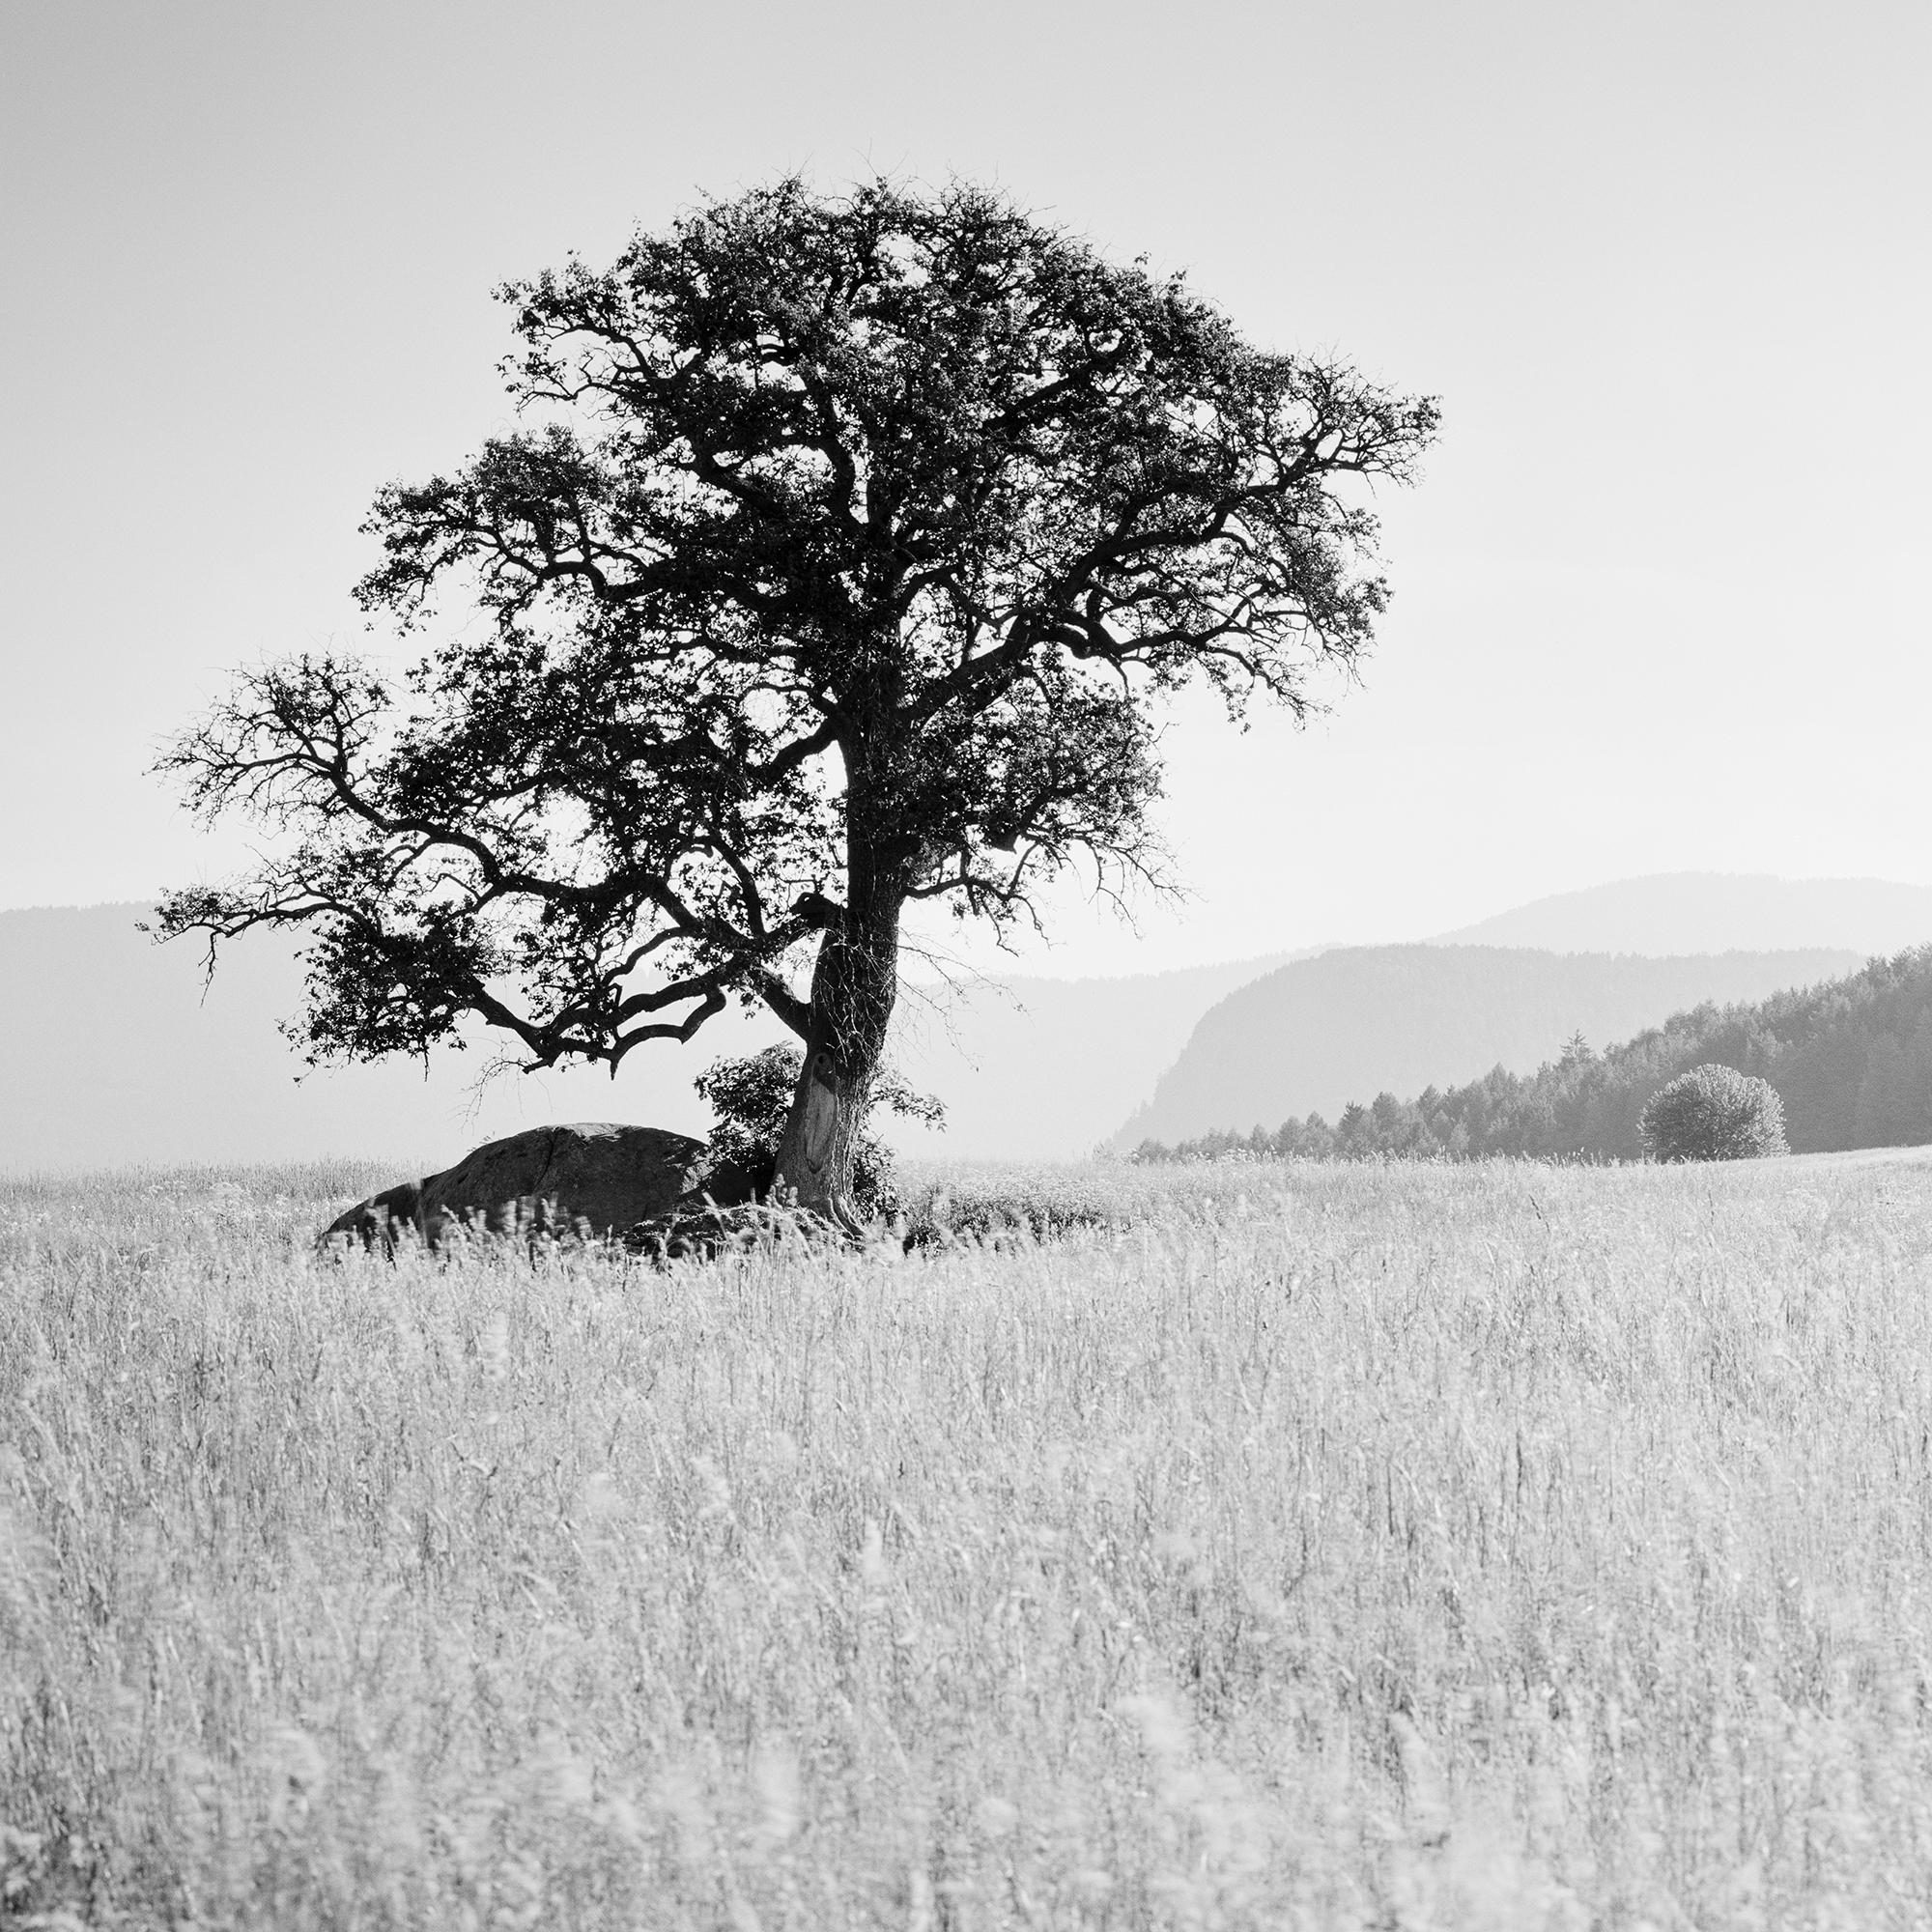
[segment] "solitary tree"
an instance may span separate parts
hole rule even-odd
[[[383,546],[360,603],[416,627],[443,595],[479,608],[485,621],[443,633],[399,693],[363,662],[317,653],[251,671],[162,757],[204,815],[242,808],[285,836],[249,877],[166,896],[158,929],[225,939],[261,925],[309,927],[307,1009],[291,1031],[314,1059],[424,1051],[473,1017],[515,1037],[526,1065],[620,1060],[649,1039],[687,1039],[734,997],[767,1004],[804,1041],[803,1066],[779,1155],[780,1183],[824,1213],[848,1214],[855,1141],[895,1003],[902,913],[910,901],[939,898],[1002,925],[1032,913],[1037,883],[1085,854],[1106,879],[1146,863],[1157,701],[1199,678],[1238,710],[1256,693],[1304,713],[1313,667],[1354,664],[1385,601],[1365,481],[1408,478],[1437,421],[1434,402],[1389,394],[1337,362],[1256,350],[1179,280],[1114,264],[985,190],[911,191],[881,182],[830,200],[790,180],[704,207],[597,270],[579,263],[502,289],[520,346],[504,372],[525,422],[452,474],[381,490],[365,527]],[[788,969],[815,945],[808,992]]]
[[[1656,1092],[1647,1102],[1639,1118],[1639,1137],[1646,1150],[1661,1161],[1745,1159],[1788,1154],[1781,1097],[1769,1082],[1719,1064],[1710,1063],[1693,1067]]]

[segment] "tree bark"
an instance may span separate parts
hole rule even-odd
[[[822,940],[812,980],[810,1020],[799,1083],[778,1151],[772,1198],[797,1204],[852,1232],[864,1224],[854,1203],[854,1160],[896,994],[898,907],[863,919],[848,910],[840,925],[828,930]]]

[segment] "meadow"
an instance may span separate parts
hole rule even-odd
[[[1052,1201],[1069,1230],[834,1252],[781,1244],[663,1268],[593,1252],[317,1260],[313,1229],[381,1176],[343,1167],[0,1182],[0,1924],[543,1927],[1877,1927],[1932,1923],[1932,1163],[1847,1156],[1683,1169],[1401,1164],[928,1172],[921,1186],[953,1221],[988,1228],[1004,1200]]]

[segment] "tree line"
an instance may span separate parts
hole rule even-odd
[[[1286,1120],[1275,1130],[1217,1131],[1172,1147],[1145,1140],[1132,1155],[1140,1162],[1224,1158],[1474,1158],[1496,1155],[1585,1160],[1640,1159],[1639,1119],[1652,1094],[1692,1066],[1716,1063],[1770,1082],[1782,1101],[1790,1149],[1798,1152],[1932,1143],[1932,944],[1878,959],[1846,978],[1723,1008],[1707,1002],[1600,1054],[1575,1035],[1559,1058],[1523,1076],[1498,1066],[1477,1081],[1444,1091],[1432,1086],[1408,1101],[1384,1092],[1366,1104],[1350,1103],[1332,1125],[1319,1113]]]

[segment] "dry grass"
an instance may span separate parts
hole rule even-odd
[[[855,1257],[762,1253],[656,1272],[593,1257],[316,1264],[304,1243],[323,1212],[377,1176],[311,1171],[11,1186],[0,1202],[0,1922],[334,1926],[1905,1926],[1932,1921],[1932,1168],[1787,1162],[1714,1171],[1361,1167],[1043,1177],[1040,1189],[1140,1204],[1134,1225]]]

